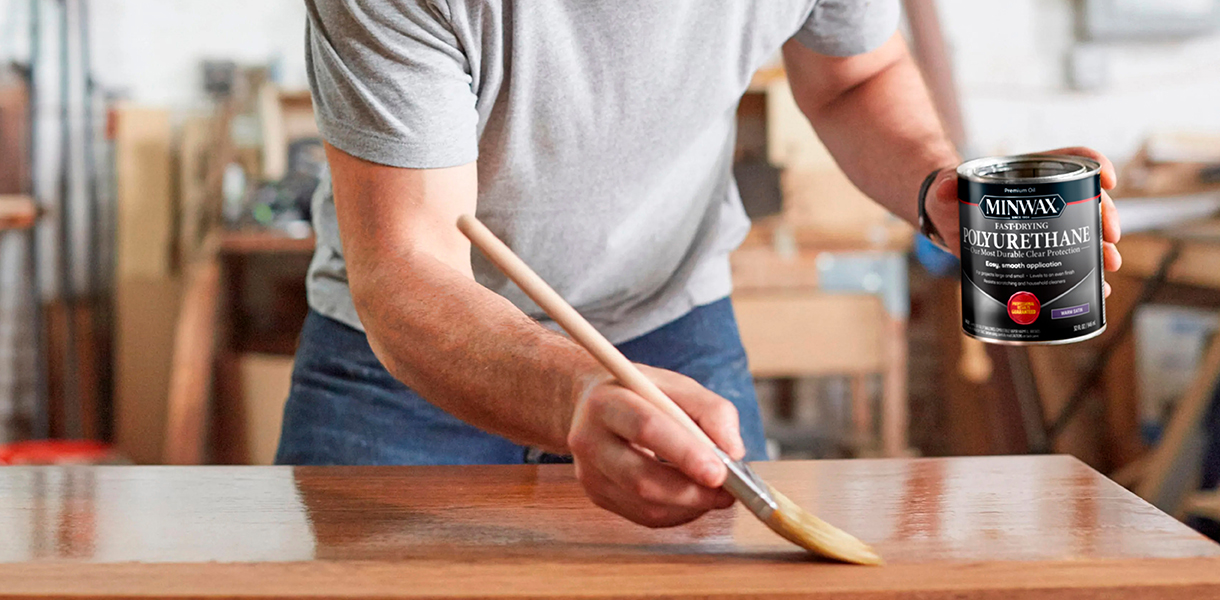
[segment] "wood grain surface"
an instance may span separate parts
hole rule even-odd
[[[289,598],[294,597],[487,597],[954,598],[1220,598],[1220,548],[1069,456],[790,462],[757,464],[759,473],[806,508],[874,545],[891,564],[872,568],[816,562],[774,535],[738,506],[679,528],[649,531],[596,508],[581,493],[570,466],[398,467],[12,467],[0,469],[0,598],[101,597]]]

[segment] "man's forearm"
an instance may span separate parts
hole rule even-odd
[[[336,208],[351,294],[373,350],[390,373],[432,403],[468,423],[518,442],[564,452],[575,402],[591,380],[608,375],[588,354],[569,340],[540,326],[508,301],[474,281],[470,261],[470,245],[455,226],[458,215],[475,211],[477,169],[473,163],[444,169],[399,169],[363,161],[327,145]]]
[[[594,380],[606,376],[604,371],[586,352],[564,337],[543,328],[505,299],[429,255],[420,253],[398,257],[382,257],[352,290],[374,351],[391,373],[429,401],[466,422],[520,443],[538,446],[553,452],[564,452],[575,400]]]
[[[923,179],[934,169],[956,165],[959,158],[941,123],[918,69],[900,38],[896,37],[879,51],[887,54],[875,73],[829,97],[803,92],[800,82],[793,81],[793,90],[799,105],[844,172],[859,189],[897,215],[914,224],[917,220],[917,193]],[[785,48],[785,56],[791,69],[800,69],[799,62],[808,51],[801,48]]]

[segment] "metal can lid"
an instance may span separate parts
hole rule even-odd
[[[1077,180],[1096,175],[1100,170],[1100,162],[1080,156],[1064,155],[1027,154],[1013,156],[980,158],[968,161],[960,165],[957,169],[959,177],[981,183],[997,183],[1020,184],[1043,183]]]

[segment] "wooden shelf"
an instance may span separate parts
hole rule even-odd
[[[223,232],[220,236],[221,259],[224,266],[224,279],[231,313],[229,326],[232,330],[232,345],[239,352],[249,352],[290,355],[295,352],[301,325],[308,311],[306,302],[305,275],[315,244],[315,237],[293,238],[274,230],[249,229]]]
[[[32,198],[28,196],[18,195],[0,195],[0,231],[26,229],[32,227],[37,218],[37,208]]]
[[[279,232],[268,230],[235,230],[224,232],[221,237],[221,252],[225,254],[273,254],[277,253],[300,254],[311,254],[315,248],[315,237],[311,235],[305,238],[293,238]]]

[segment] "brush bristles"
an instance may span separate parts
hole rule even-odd
[[[870,547],[856,538],[809,513],[772,487],[768,486],[771,494],[779,507],[765,523],[774,531],[786,539],[818,555],[843,562],[867,565],[882,565],[884,560]]]

